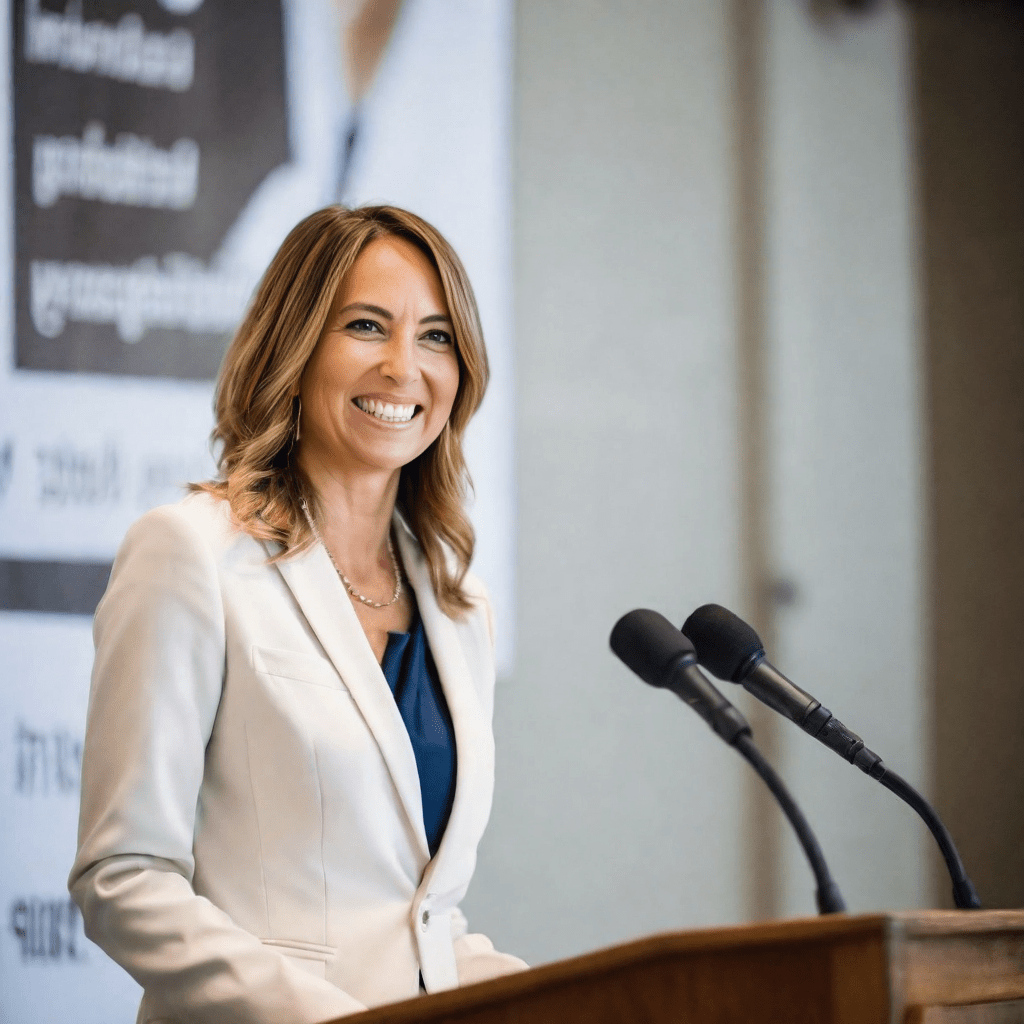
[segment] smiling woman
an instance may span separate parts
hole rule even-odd
[[[96,656],[83,762],[79,852],[69,882],[91,937],[134,976],[145,990],[139,1021],[323,1021],[370,1006],[523,969],[526,965],[469,931],[458,905],[470,881],[493,790],[493,633],[486,593],[469,571],[474,534],[462,506],[467,480],[461,437],[487,386],[487,361],[473,294],[459,259],[436,230],[410,213],[384,206],[351,211],[335,206],[303,220],[275,255],[225,359],[215,401],[221,477],[195,486],[186,501],[149,512],[128,532],[96,616]]]
[[[467,474],[461,446],[464,433],[487,388],[488,366],[479,316],[469,279],[457,255],[436,229],[409,212],[392,207],[368,207],[355,210],[331,207],[310,216],[292,231],[268,268],[246,317],[226,355],[217,394],[215,440],[222,443],[221,479],[198,487],[228,500],[238,522],[255,538],[281,543],[281,553],[302,551],[314,538],[300,510],[303,499],[319,511],[321,496],[295,465],[309,472],[310,460],[302,467],[303,429],[308,430],[300,396],[308,389],[315,391],[315,364],[326,357],[342,337],[380,340],[387,372],[395,344],[412,325],[403,323],[396,339],[389,316],[407,315],[403,287],[414,287],[425,317],[441,316],[440,331],[424,330],[424,348],[438,347],[426,338],[450,338],[444,353],[456,363],[457,385],[449,416],[440,424],[436,442],[405,464],[390,483],[397,486],[397,506],[416,534],[428,563],[438,600],[447,613],[456,615],[470,608],[459,586],[473,554],[473,532],[463,507]],[[380,372],[374,394],[350,395],[378,401],[377,395],[402,393],[397,382]],[[385,531],[375,548],[360,541],[351,557],[364,558],[367,550],[381,550]],[[327,454],[321,444],[318,451],[329,465],[340,452]],[[374,308],[348,308],[359,302]],[[386,300],[403,306],[389,310]],[[359,568],[341,561],[357,575]]]

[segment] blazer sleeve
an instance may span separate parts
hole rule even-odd
[[[245,930],[193,889],[193,836],[206,748],[218,709],[225,663],[225,626],[216,565],[210,546],[177,505],[148,513],[131,529],[119,553],[93,625],[96,649],[83,758],[79,850],[68,885],[82,911],[87,935],[132,975],[145,991],[145,1017],[194,1024],[312,1024],[365,1009],[360,1002],[321,978],[308,974]]]
[[[480,933],[468,933],[468,922],[461,910],[457,908],[453,911],[452,920],[453,945],[459,982],[460,986],[477,983],[501,976],[527,970],[529,966],[525,961],[513,955],[497,951],[488,937]]]

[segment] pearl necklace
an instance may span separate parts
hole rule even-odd
[[[328,555],[332,565],[351,596],[367,606],[378,609],[388,607],[397,602],[402,593],[402,582],[400,570],[393,546],[389,530],[387,540],[387,548],[395,579],[395,586],[393,594],[390,600],[383,602],[376,602],[357,591],[338,565],[330,551],[327,547],[309,511],[304,499],[300,504],[304,514],[315,540],[322,546]]]

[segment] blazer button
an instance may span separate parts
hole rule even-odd
[[[426,930],[429,922],[430,914],[429,910],[423,910],[421,917],[421,926],[422,930]]]

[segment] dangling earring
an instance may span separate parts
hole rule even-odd
[[[295,408],[294,425],[290,433],[289,441],[285,455],[286,461],[291,462],[296,445],[300,439],[301,435],[301,398],[297,395],[292,402]]]

